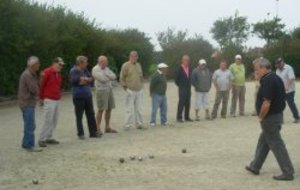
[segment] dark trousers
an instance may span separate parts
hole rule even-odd
[[[96,134],[96,126],[95,113],[94,111],[92,97],[87,97],[89,98],[73,98],[73,102],[75,107],[76,123],[77,127],[77,135],[79,136],[83,136],[84,134],[83,124],[82,122],[83,115],[84,111],[87,119],[87,120],[89,132],[90,136],[95,136]]]
[[[286,100],[291,111],[295,120],[300,119],[299,113],[296,105],[294,99],[295,95],[295,91],[293,92],[287,93],[286,96]]]
[[[262,130],[262,132],[259,138],[256,150],[255,159],[251,162],[250,167],[257,171],[259,171],[261,168],[264,162],[265,161],[270,150],[272,151],[281,169],[283,174],[289,175],[293,175],[294,173],[294,169],[292,164],[287,150],[285,146],[284,142],[281,137],[280,131],[283,120],[283,115],[281,112],[280,114],[276,114],[268,116],[267,117],[261,124]]]
[[[189,113],[190,113],[191,95],[191,89],[189,88],[180,88],[179,86],[179,98],[177,114],[177,120],[181,120],[183,115],[183,110],[184,112],[184,118],[185,120],[190,119]]]

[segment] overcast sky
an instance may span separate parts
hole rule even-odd
[[[300,0],[279,0],[277,6],[276,0],[34,0],[42,3],[46,3],[50,5],[62,5],[76,12],[83,12],[89,19],[94,19],[105,28],[117,28],[121,29],[130,27],[136,28],[148,34],[152,39],[153,44],[159,49],[156,39],[157,32],[166,30],[169,27],[182,30],[187,29],[191,35],[198,33],[215,45],[218,45],[212,38],[210,31],[214,21],[219,18],[231,16],[238,10],[239,14],[243,16],[247,16],[250,23],[256,22],[267,18],[271,18],[275,16],[277,11],[279,17],[282,18],[287,30],[293,29],[295,27],[300,25],[299,9],[300,7]],[[248,46],[262,46],[265,42],[252,36],[247,43]],[[266,13],[270,13],[269,17]]]

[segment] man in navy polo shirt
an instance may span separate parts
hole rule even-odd
[[[256,110],[261,124],[262,132],[259,138],[255,156],[254,159],[246,169],[257,176],[270,150],[272,151],[282,171],[282,174],[278,176],[274,176],[273,179],[278,180],[285,180],[285,181],[294,179],[294,169],[288,153],[283,140],[282,140],[280,132],[283,121],[283,112],[285,108],[285,90],[284,85],[281,79],[276,74],[271,72],[271,64],[267,59],[263,58],[259,58],[254,61],[255,72],[260,80],[261,85],[258,92],[256,102]]]

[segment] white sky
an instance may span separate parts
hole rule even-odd
[[[247,16],[250,23],[256,22],[267,18],[271,18],[275,16],[277,11],[279,16],[286,25],[286,29],[290,30],[300,25],[300,18],[299,16],[300,0],[279,0],[276,7],[276,0],[183,0],[105,0],[33,0],[43,3],[47,3],[50,5],[62,5],[76,12],[83,12],[89,19],[94,19],[105,28],[117,28],[121,29],[130,27],[138,29],[148,34],[156,48],[159,49],[159,46],[156,40],[156,33],[167,29],[168,26],[179,30],[183,30],[187,29],[191,35],[198,33],[215,45],[218,45],[212,38],[210,31],[214,21],[219,18],[231,16],[238,10],[240,15]],[[252,36],[247,43],[248,47],[261,46],[265,43],[263,41]],[[270,16],[266,15],[270,12]]]

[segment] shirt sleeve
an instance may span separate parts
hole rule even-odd
[[[212,80],[214,80],[214,82],[217,78],[217,71],[215,71],[212,76]]]
[[[45,87],[47,83],[49,76],[50,75],[46,72],[42,72],[41,74],[40,85],[40,98],[42,101],[45,97],[44,96]]]
[[[101,82],[105,82],[109,81],[109,79],[105,74],[104,72],[99,72],[97,68],[98,67],[94,67],[92,70],[92,75],[94,79]]]
[[[126,80],[127,72],[126,65],[124,64],[121,69],[120,76],[120,82],[123,87],[126,87]]]
[[[289,68],[288,72],[288,76],[289,80],[294,80],[295,78],[295,76],[293,68]]]
[[[70,74],[70,80],[73,85],[79,85],[80,81],[80,72],[77,70],[72,70]]]

